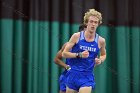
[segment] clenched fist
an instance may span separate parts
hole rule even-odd
[[[86,58],[90,55],[89,54],[88,50],[86,50],[82,52],[82,58]]]
[[[102,63],[102,60],[98,58],[95,58],[95,64],[98,65]]]

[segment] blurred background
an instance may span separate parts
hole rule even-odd
[[[140,0],[0,0],[0,93],[58,93],[59,90],[58,79],[63,69],[55,64],[53,60],[56,54],[63,44],[68,41],[70,37],[73,33],[78,31],[79,24],[82,24],[83,20],[84,13],[90,8],[94,8],[102,13],[103,18],[103,22],[97,30],[97,33],[106,39],[107,58],[105,62],[101,65],[97,66],[94,70],[95,75],[96,87],[92,93],[140,93],[140,9]]]

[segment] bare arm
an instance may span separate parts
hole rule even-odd
[[[105,46],[106,48],[106,43],[104,38],[101,38],[99,42],[101,47],[100,50],[100,58],[95,58],[95,61],[97,65],[98,65],[104,62],[106,58],[106,50]]]
[[[71,50],[74,45],[75,45],[79,38],[78,35],[80,33],[76,33],[74,34],[73,34],[66,46],[63,52],[62,51],[62,56],[65,58],[76,58],[76,53],[72,53],[68,51],[70,51],[70,48]]]
[[[62,53],[67,43],[66,42],[58,52],[54,59],[55,64],[56,64],[66,69],[67,68],[67,64],[64,64],[66,63],[62,61]]]
[[[80,36],[80,32],[73,34],[66,46],[63,52],[62,51],[62,56],[65,58],[77,58],[77,53],[71,53],[70,51],[74,45],[78,42]],[[82,52],[81,52],[78,53],[79,56],[79,53],[80,53],[81,56],[78,57],[85,58],[87,58],[89,56],[89,52],[86,50]]]
[[[105,39],[104,38],[101,42],[100,57],[100,58],[102,61],[103,63],[105,61],[106,57],[106,47],[105,49],[106,45]]]

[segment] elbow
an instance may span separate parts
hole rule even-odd
[[[58,62],[57,58],[54,58],[54,63],[57,64],[58,64]]]

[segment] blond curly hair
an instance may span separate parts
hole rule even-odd
[[[84,16],[84,20],[83,24],[86,24],[87,23],[90,16],[96,16],[99,20],[99,24],[103,23],[102,22],[102,14],[94,9],[88,9],[90,10],[86,12]]]

